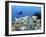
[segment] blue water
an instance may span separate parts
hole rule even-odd
[[[29,6],[17,6],[13,5],[12,8],[12,18],[14,22],[16,16],[16,18],[18,18],[24,16],[31,16],[35,14],[36,12],[40,12],[41,11],[41,7]]]

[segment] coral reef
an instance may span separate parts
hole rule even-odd
[[[39,16],[31,16],[33,17],[27,16],[23,16],[25,17],[16,18],[15,16],[15,23],[12,28],[14,32],[15,31],[19,31],[30,30],[36,30],[41,29],[41,19],[36,18]]]

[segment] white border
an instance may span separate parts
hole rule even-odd
[[[9,3],[9,35],[12,34],[21,34],[32,33],[42,33],[44,29],[43,30],[44,26],[43,24],[44,18],[43,19],[44,15],[43,11],[44,13],[43,8],[45,6],[38,4],[29,4],[17,3]],[[11,13],[11,7],[12,5],[21,6],[30,6],[41,7],[41,30],[36,30],[24,31],[11,31],[11,30],[12,22],[11,24],[12,19],[11,16],[12,18]]]

